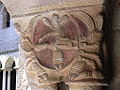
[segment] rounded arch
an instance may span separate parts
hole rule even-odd
[[[11,69],[12,68],[15,61],[14,60],[12,57],[10,57],[6,60],[5,67],[6,68],[10,68]]]
[[[6,28],[10,26],[10,16],[4,4],[0,1],[0,17],[1,15],[0,20],[1,24],[0,22],[2,29]]]

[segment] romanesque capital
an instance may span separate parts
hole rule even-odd
[[[18,5],[18,7],[23,5],[22,9],[20,9],[20,11],[15,10],[15,8],[10,9],[11,13],[11,17],[15,24],[17,31],[20,33],[21,37],[20,50],[22,53],[22,55],[20,55],[25,57],[25,61],[24,64],[27,75],[27,77],[29,84],[32,88],[32,90],[37,90],[42,87],[55,85],[60,82],[63,81],[70,86],[76,86],[76,85],[80,87],[83,86],[105,86],[106,84],[104,75],[103,70],[103,61],[101,60],[102,46],[102,40],[103,34],[102,29],[103,21],[103,17],[101,14],[103,11],[103,0],[53,0],[55,1],[49,0],[45,0],[40,2],[36,2],[32,0],[27,0],[25,3],[28,1],[28,6],[24,7],[24,1],[23,3]]]

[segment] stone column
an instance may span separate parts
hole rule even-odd
[[[103,42],[101,42],[103,34],[102,30],[103,20],[103,16],[100,15],[103,11],[103,6],[104,0],[38,0],[28,0],[24,1],[18,0],[11,0],[11,2],[8,0],[2,0],[10,13],[12,20],[15,24],[17,32],[21,35],[20,51],[21,53],[20,57],[25,59],[19,59],[23,61],[21,61],[21,67],[25,72],[28,82],[28,87],[30,86],[32,90],[58,90],[56,85],[62,81],[69,85],[70,89],[71,90],[102,90],[101,87],[106,85],[103,69],[101,57],[102,50],[101,50]],[[21,90],[23,87],[18,88]]]
[[[18,71],[16,69],[16,90],[18,90]]]
[[[4,56],[0,56],[1,61],[0,59],[2,67],[1,70],[3,71],[2,84],[2,90],[5,90],[6,88],[6,77],[7,79],[6,75],[6,71],[5,67],[6,57]]]
[[[3,77],[2,86],[2,90],[5,90],[7,86],[7,90],[10,90],[11,80],[11,73],[12,69],[10,69],[2,68],[3,72]],[[8,75],[6,77],[6,74],[8,71]],[[6,83],[6,79],[7,77],[7,85]]]
[[[10,90],[11,80],[11,70],[6,71],[8,72],[7,81],[7,90]]]
[[[119,0],[115,0],[117,1],[115,5],[114,6],[114,11],[112,21],[112,25],[111,38],[110,42],[111,41],[110,43],[112,44],[111,47],[111,51],[112,57],[111,55],[112,60],[111,58],[112,62],[112,71],[111,69],[112,73],[112,77],[110,79],[110,85],[109,90],[119,90],[120,88],[119,83],[120,85],[120,53],[119,55],[120,51],[120,46],[119,48],[120,44],[120,1]]]
[[[16,90],[18,90],[18,76],[19,64],[20,60],[18,58],[14,58],[15,62],[15,67],[14,68],[16,71]]]
[[[3,70],[3,79],[2,86],[2,90],[5,90],[6,88],[6,70]]]
[[[14,67],[14,68],[16,71],[16,89],[14,90],[18,90],[18,68]]]

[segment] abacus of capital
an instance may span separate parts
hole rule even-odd
[[[101,59],[101,54],[103,31],[102,33],[103,17],[101,14],[103,11],[103,7],[104,0],[57,0],[53,1],[49,0],[45,1],[40,0],[35,2],[34,0],[26,1],[23,2],[21,0],[16,1],[17,3],[22,2],[17,6],[22,8],[16,10],[15,6],[11,6],[8,4],[8,0],[2,0],[8,10],[11,16],[12,21],[13,21],[17,31],[20,35],[21,40],[20,46],[21,58],[25,58],[20,62],[22,63],[21,68],[25,70],[25,74],[28,81],[27,87],[29,87],[33,90],[57,90],[57,83],[60,83],[62,81],[69,85],[69,90],[102,90],[101,86],[106,86],[107,84],[104,77],[103,68],[103,63]],[[18,90],[23,90],[23,88],[19,86]],[[29,6],[24,6],[27,1],[28,5]],[[14,1],[9,2],[14,5]],[[24,84],[22,81],[20,85]]]

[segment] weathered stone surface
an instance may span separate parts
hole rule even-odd
[[[96,86],[97,88],[91,88],[97,90],[101,90],[98,88],[101,86],[107,85],[106,84],[104,80],[103,69],[100,54],[101,54],[102,42],[102,30],[101,30],[103,22],[103,19],[100,13],[102,12],[103,5],[103,0],[75,0],[77,1],[69,0],[64,0],[60,1],[56,0],[48,1],[45,0],[42,2],[36,0],[36,2],[32,0],[26,1],[20,2],[22,1],[15,1],[11,0],[11,3],[7,0],[3,0],[3,2],[7,8],[11,15],[12,19],[15,23],[15,25],[17,29],[21,35],[21,46],[20,50],[22,54],[21,54],[20,58],[24,61],[21,61],[21,70],[25,71],[24,75],[27,77],[28,81],[24,77],[22,80],[27,82],[24,86],[21,81],[20,85],[19,89],[23,89],[24,88],[24,90],[28,88],[29,85],[32,90],[41,90],[42,88],[40,87],[47,87],[52,89],[56,89],[56,84],[62,81],[69,85],[71,90],[76,88],[83,89],[92,89],[88,86]],[[18,5],[18,9],[16,9],[16,5]],[[84,88],[82,88],[82,86],[87,86]],[[74,87],[74,85],[77,86],[77,87]],[[26,3],[27,1],[27,5],[26,7]]]
[[[103,90],[103,88],[101,87],[94,87],[96,86],[92,87],[93,86],[89,87],[85,86],[87,87],[81,87],[77,88],[79,87],[70,88],[69,90]]]
[[[30,14],[32,11],[36,11],[34,12],[38,11],[38,7],[39,7],[41,11],[47,10],[54,9],[54,7],[58,8],[65,7],[74,7],[74,5],[79,6],[85,6],[94,5],[98,5],[104,2],[104,0],[93,0],[95,1],[91,0],[21,0],[23,1],[19,0],[1,0],[1,3],[2,1],[11,15],[15,15],[24,14],[29,12]],[[64,6],[62,5],[65,4]]]

